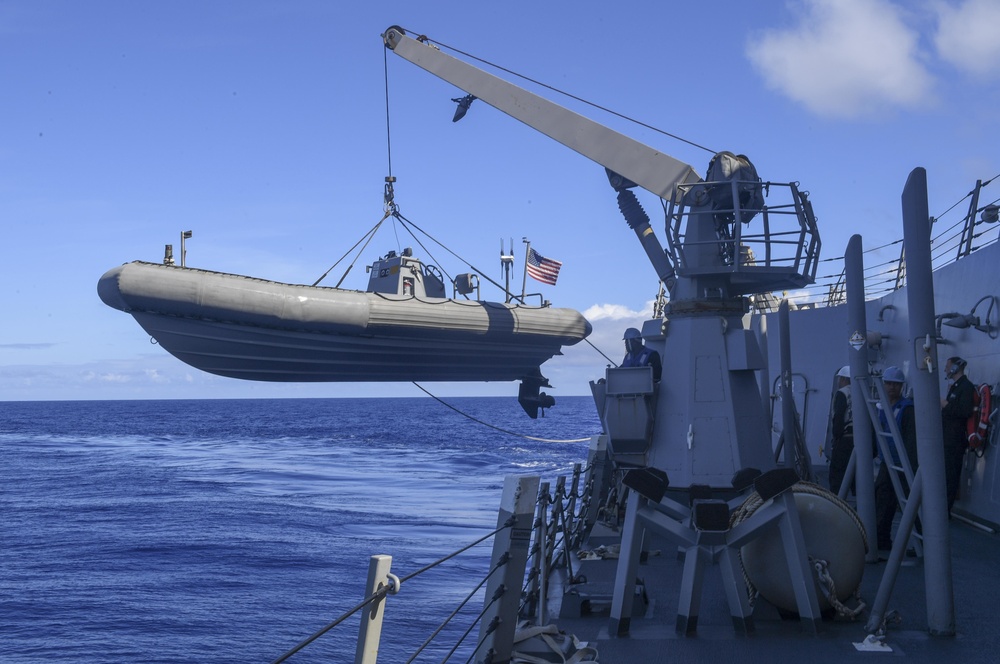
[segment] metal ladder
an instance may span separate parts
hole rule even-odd
[[[861,381],[866,395],[865,403],[872,426],[875,440],[887,469],[901,512],[905,509],[909,496],[909,487],[913,487],[914,475],[896,418],[892,416],[892,410],[881,376],[864,376],[855,379]],[[923,557],[922,535],[914,528],[910,534],[910,542],[918,557]],[[879,416],[878,405],[885,414],[890,431],[884,431]],[[894,445],[900,460],[898,466],[894,462],[890,446],[890,442]],[[905,478],[905,484],[900,477]]]

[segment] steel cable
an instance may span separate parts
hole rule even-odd
[[[412,382],[413,385],[438,402],[459,414],[473,421],[500,432],[526,439],[540,442],[555,443],[576,443],[590,441],[590,437],[574,439],[549,439],[530,436],[511,431],[486,422],[460,410],[430,392],[422,386],[415,382]]]
[[[421,645],[407,661],[406,664],[411,664],[416,658],[450,622],[458,613],[464,607],[498,570],[502,568],[508,560],[504,557],[477,585],[459,604],[455,609]]]

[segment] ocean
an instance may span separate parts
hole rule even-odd
[[[551,481],[586,459],[588,443],[535,442],[476,422],[432,399],[341,399],[0,402],[0,662],[270,662],[363,600],[370,555],[391,554],[393,574],[403,577],[494,530],[505,475],[534,474]],[[405,662],[488,572],[492,540],[409,581],[387,602],[379,662]],[[586,438],[601,429],[590,397],[565,397],[536,421],[525,416],[514,398],[446,398],[457,409],[491,425],[527,436],[557,440]],[[359,619],[355,615],[292,657],[291,662],[353,662]],[[481,595],[472,600],[416,662],[442,662],[483,606]],[[478,638],[477,627],[448,661],[467,662]]]

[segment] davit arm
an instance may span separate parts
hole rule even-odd
[[[389,28],[383,36],[385,46],[404,59],[422,68],[603,166],[607,169],[612,185],[619,193],[619,205],[629,225],[637,235],[661,280],[670,285],[674,269],[649,225],[649,220],[633,194],[626,190],[635,184],[662,198],[674,198],[677,184],[696,183],[702,180],[691,166],[561,106],[442,52],[435,45],[408,37],[402,29],[394,26]]]

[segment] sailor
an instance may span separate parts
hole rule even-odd
[[[830,488],[833,493],[838,494],[854,447],[853,430],[853,421],[851,404],[850,369],[849,365],[845,365],[837,373],[837,389],[834,393],[831,411],[832,422],[831,426],[832,440],[830,460],[829,479]]]
[[[942,418],[947,501],[949,513],[957,497],[965,451],[968,447],[967,422],[972,415],[975,407],[975,387],[965,375],[966,361],[958,356],[947,359],[945,367],[946,378],[951,384],[946,397],[942,401]]]
[[[889,464],[899,468],[902,460],[893,440],[889,440],[888,445],[892,459],[885,459],[880,449],[880,462],[875,484],[877,545],[879,550],[887,550],[892,549],[891,530],[898,503],[891,480]],[[917,468],[916,430],[913,401],[902,396],[903,392],[904,374],[898,367],[890,366],[884,370],[882,378],[890,405],[892,416],[895,420],[901,435],[904,449],[909,461],[911,469],[915,474]],[[879,417],[882,430],[886,432],[891,431],[885,411],[879,411]],[[904,473],[900,472],[899,478],[904,491],[908,493],[908,485]]]
[[[660,381],[662,373],[662,365],[659,353],[645,346],[640,331],[635,328],[627,328],[623,337],[626,349],[626,354],[620,366],[625,367],[633,367],[652,366],[654,381]]]

